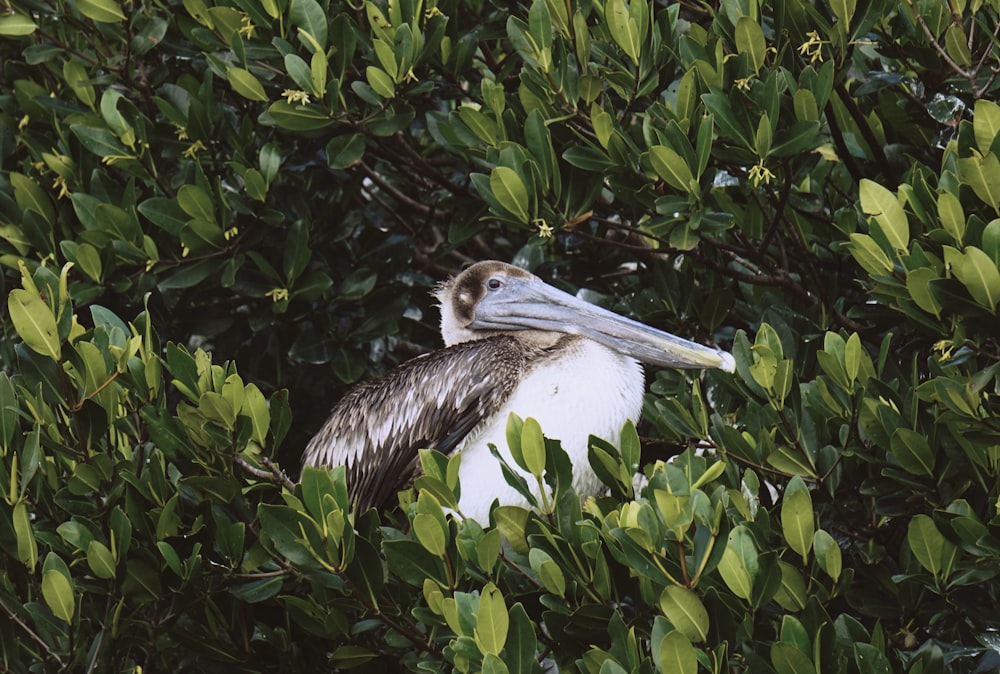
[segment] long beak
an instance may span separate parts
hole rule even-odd
[[[509,278],[502,293],[488,294],[476,305],[476,315],[469,327],[474,329],[511,330],[533,329],[581,335],[600,343],[611,349],[649,364],[677,368],[717,368],[729,372],[735,371],[735,361],[730,353],[695,343],[619,315],[579,299],[547,284],[536,278]]]

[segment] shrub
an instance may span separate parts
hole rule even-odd
[[[997,667],[1000,432],[997,379],[1000,285],[1000,107],[995,103],[997,3],[724,2],[703,4],[535,1],[510,7],[480,1],[327,3],[316,0],[240,0],[17,2],[0,19],[0,257],[9,309],[0,350],[1,555],[0,652],[9,671],[265,671],[376,666],[443,671],[539,671],[543,660],[588,672],[986,671]],[[558,495],[548,513],[501,507],[487,527],[444,514],[455,496],[445,456],[423,453],[424,475],[396,513],[351,513],[342,470],[296,472],[301,448],[347,385],[438,344],[427,289],[467,260],[510,259],[568,288],[586,288],[618,311],[733,350],[737,374],[656,372],[640,427],[592,444],[590,457],[609,493],[583,502],[569,489],[563,452],[528,422],[510,421],[523,453],[541,456]],[[630,486],[637,463],[649,479],[638,494]]]

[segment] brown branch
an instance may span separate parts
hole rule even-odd
[[[428,217],[439,217],[446,218],[450,216],[451,212],[447,210],[439,210],[433,206],[429,206],[413,199],[402,192],[383,178],[379,173],[363,161],[358,160],[358,164],[369,178],[381,189],[387,192],[395,199],[409,208],[419,213]]]
[[[281,468],[276,465],[268,457],[262,457],[261,461],[267,469],[262,469],[252,465],[244,458],[239,454],[234,454],[234,462],[238,465],[245,471],[254,476],[282,486],[290,490],[294,490],[295,483],[290,480]]]

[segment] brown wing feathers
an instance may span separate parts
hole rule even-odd
[[[333,409],[330,417],[305,450],[303,464],[335,466],[347,465],[348,487],[359,509],[387,504],[415,475],[419,448],[433,448],[449,454],[479,422],[497,412],[509,396],[527,366],[528,355],[516,337],[502,335],[458,344],[411,360],[378,378],[361,384],[349,392]]]

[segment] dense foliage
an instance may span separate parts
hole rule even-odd
[[[1000,398],[1000,205],[998,1],[729,0],[674,4],[638,0],[424,1],[234,0],[11,0],[0,19],[0,256],[7,300],[0,374],[0,659],[3,671],[312,671],[360,665],[441,671],[538,672],[542,662],[587,672],[973,672],[1000,667]],[[342,471],[297,471],[303,444],[349,384],[439,344],[428,289],[470,259],[507,259],[646,322],[733,350],[737,374],[653,372],[642,425],[592,445],[591,460],[609,494],[583,503],[569,490],[563,453],[532,421],[510,421],[520,460],[557,488],[549,513],[500,507],[488,528],[444,514],[458,489],[445,456],[424,453],[424,475],[396,514],[350,513]],[[631,477],[641,463],[649,484],[634,494]]]

